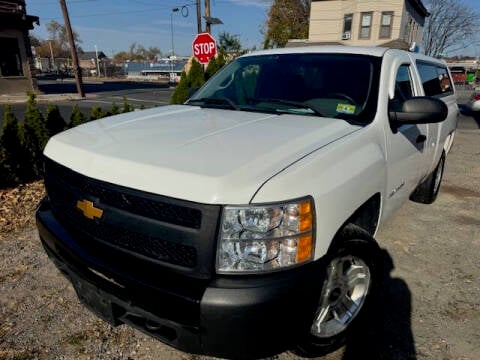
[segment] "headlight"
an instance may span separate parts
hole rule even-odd
[[[219,242],[218,243],[216,268],[218,273],[251,273],[272,271],[310,261],[313,257],[314,249],[314,214],[312,200],[309,198],[288,202],[257,206],[226,206],[223,210]]]

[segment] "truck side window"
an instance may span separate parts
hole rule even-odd
[[[435,96],[440,97],[449,95],[453,93],[453,89],[451,84],[451,80],[447,71],[446,67],[442,66],[438,64],[429,63],[422,61],[417,61],[417,66],[423,86],[424,90],[426,96]]]
[[[412,82],[410,74],[410,69],[409,65],[401,65],[397,71],[397,75],[395,81],[395,89],[394,98],[390,100],[390,109],[394,111],[401,111],[404,101],[409,99],[413,97],[413,89]]]

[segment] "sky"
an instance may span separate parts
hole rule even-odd
[[[192,42],[197,32],[197,24],[195,0],[67,0],[67,5],[73,29],[78,32],[82,41],[80,45],[84,51],[93,51],[96,45],[99,51],[103,51],[109,57],[115,53],[127,49],[134,42],[145,47],[155,46],[159,48],[163,54],[170,54],[172,47],[172,25],[173,25],[174,54],[189,56],[192,52]],[[219,18],[224,24],[212,25],[212,35],[217,38],[219,33],[224,31],[237,36],[244,48],[261,47],[263,36],[260,29],[266,18],[272,0],[211,0],[211,16]],[[64,24],[59,0],[26,0],[27,14],[40,16],[40,27],[36,26],[32,34],[42,39],[48,39],[48,34],[45,25],[53,19]],[[183,8],[183,11],[173,12],[174,7]],[[204,16],[204,0],[201,0],[202,10]]]
[[[82,41],[81,46],[84,51],[93,51],[96,47],[110,57],[117,52],[125,50],[134,42],[145,47],[155,46],[159,48],[163,54],[170,54],[172,50],[172,32],[173,34],[174,54],[188,56],[192,53],[191,46],[197,31],[195,0],[67,0],[72,27],[78,32]],[[224,31],[237,36],[244,48],[262,47],[263,35],[261,30],[266,18],[272,0],[211,0],[211,16],[219,18],[224,24],[212,25],[212,35],[217,38],[219,33]],[[28,14],[39,16],[41,26],[36,26],[32,33],[42,39],[48,39],[48,34],[44,25],[53,19],[63,24],[63,18],[58,0],[26,0]],[[480,55],[480,43],[460,52],[469,55]],[[473,9],[480,13],[480,0],[460,0]],[[202,7],[202,16],[204,11],[204,0],[200,0]],[[183,10],[178,12],[171,11],[177,7]]]

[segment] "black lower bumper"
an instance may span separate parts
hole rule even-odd
[[[109,264],[108,259],[100,259],[80,246],[74,237],[55,217],[49,207],[48,201],[44,201],[37,212],[37,225],[42,243],[48,255],[60,270],[72,283],[81,302],[97,315],[115,326],[124,323],[132,326],[182,351],[228,358],[253,358],[269,356],[287,350],[295,345],[300,336],[307,332],[317,304],[324,276],[323,264],[319,261],[290,270],[261,276],[220,276],[207,280],[194,280],[201,290],[198,296],[186,296],[184,291],[176,292],[172,286],[162,286],[162,279],[152,282],[122,273]],[[176,279],[176,288],[191,287],[192,279],[188,277],[182,282],[181,277]]]

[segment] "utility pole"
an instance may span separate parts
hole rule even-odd
[[[85,96],[82,79],[81,70],[79,66],[78,58],[72,30],[65,0],[59,0],[61,6],[66,28],[67,33],[70,45],[73,62],[73,66],[75,75],[77,90],[78,93],[81,98],[84,98]]]
[[[210,8],[210,0],[205,0],[205,10],[206,28],[206,32],[210,34],[211,32],[211,25],[208,19],[212,18],[211,17]]]
[[[100,69],[98,53],[97,45],[95,44],[94,46],[95,50],[95,54],[96,58],[95,62],[96,62],[97,73],[97,77],[100,77]]]
[[[196,6],[197,24],[197,32],[198,34],[202,33],[201,13],[201,5],[200,0],[196,0]]]
[[[54,56],[53,54],[52,43],[51,45],[52,39],[48,39],[47,42],[48,40],[50,50],[51,58],[51,70],[54,70],[55,66]]]

